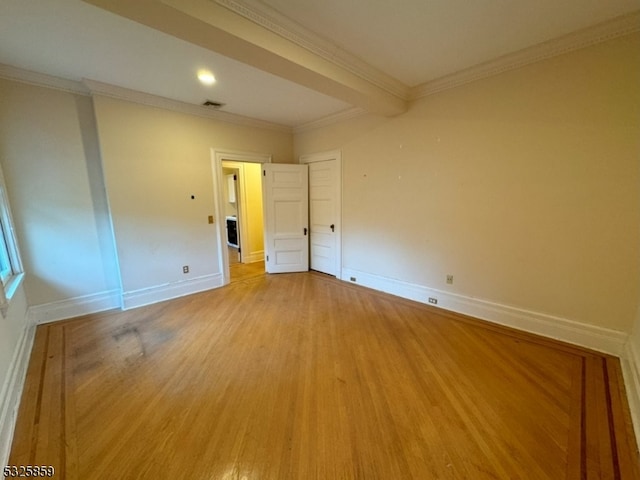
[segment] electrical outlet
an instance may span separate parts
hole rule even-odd
[[[189,266],[185,265],[184,267],[183,265],[183,273],[185,274],[189,273]]]
[[[429,297],[428,300],[429,303],[432,304],[437,304],[438,302],[437,298],[431,297]]]
[[[350,281],[355,282],[356,282],[356,277],[350,277]]]
[[[453,275],[447,275],[446,278],[446,283],[449,284],[453,284]]]

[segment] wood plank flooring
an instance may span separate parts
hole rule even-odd
[[[263,276],[265,273],[265,266],[264,262],[253,262],[255,263],[243,264],[241,263],[231,264],[229,268],[230,272],[230,281],[232,282],[241,281],[253,278],[259,276]]]
[[[340,282],[319,273],[261,275],[215,290],[129,311],[100,314],[38,327],[10,461],[14,465],[53,465],[57,478],[76,479],[506,479],[640,479],[638,460],[618,359],[515,331]]]

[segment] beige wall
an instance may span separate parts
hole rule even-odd
[[[246,163],[244,166],[244,184],[247,195],[247,213],[249,217],[247,224],[249,244],[249,255],[245,257],[250,260],[257,261],[264,260],[264,234],[263,230],[264,222],[263,216],[262,187],[262,169],[260,164],[252,163]]]
[[[30,306],[46,304],[118,289],[116,265],[94,121],[92,103],[89,97],[0,79],[0,156],[6,180],[26,276],[26,292]]]
[[[111,209],[123,287],[125,293],[221,273],[218,261],[219,249],[215,226],[207,224],[207,217],[214,214],[214,196],[211,151],[211,147],[272,154],[275,162],[292,162],[292,142],[290,133],[234,125],[103,97],[95,97],[95,105],[107,191]],[[190,274],[184,275],[182,271],[183,264],[190,266]]]
[[[424,98],[414,103],[406,114],[390,119],[369,116],[295,135],[295,155],[341,148],[343,159],[343,267],[590,324],[630,332],[637,311],[640,282],[640,75],[640,35],[636,34],[561,56]],[[445,283],[446,274],[454,274],[454,286]]]
[[[274,162],[292,162],[292,138],[290,133],[230,124],[107,98],[96,98],[0,79],[0,154],[16,224],[26,275],[25,290],[29,306],[43,307],[38,313],[45,316],[64,305],[63,314],[89,299],[101,299],[120,290],[121,278],[125,292],[163,285],[218,272],[218,247],[214,227],[207,223],[207,217],[214,214],[211,147],[272,154]],[[190,275],[182,274],[182,265],[190,265]],[[120,263],[116,255],[114,235],[118,243]],[[98,138],[96,117],[100,126],[101,144]],[[109,206],[105,183],[108,187]]]

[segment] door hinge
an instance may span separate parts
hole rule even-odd
[[[263,176],[266,176],[266,170],[263,170]]]
[[[237,181],[237,175],[234,174],[233,179],[235,181]]]
[[[266,259],[267,263],[269,261],[269,257],[267,254]]]

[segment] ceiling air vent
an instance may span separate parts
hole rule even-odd
[[[210,100],[206,100],[202,105],[204,106],[211,107],[217,110],[217,109],[221,109],[225,104],[223,103]]]

